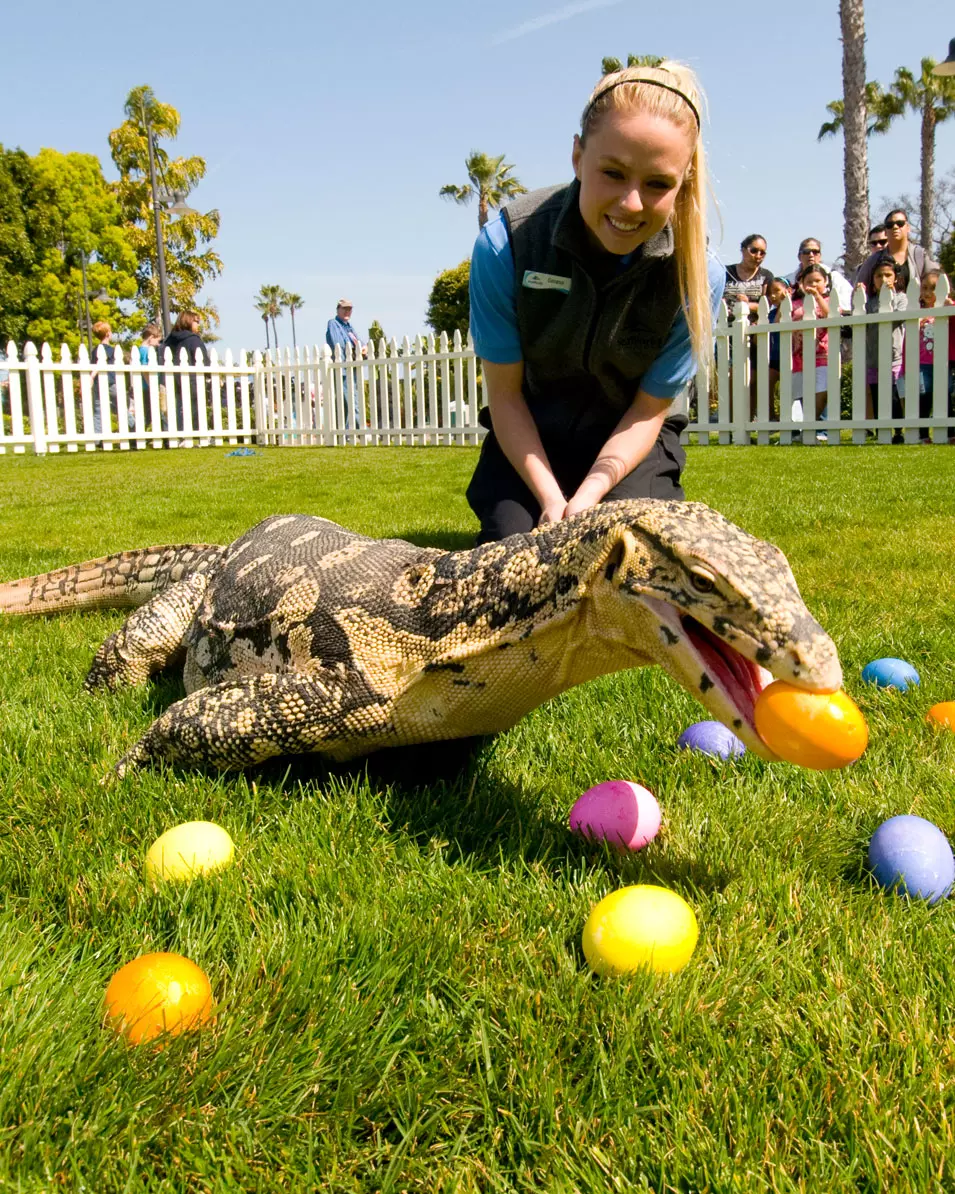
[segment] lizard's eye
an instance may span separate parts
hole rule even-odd
[[[715,579],[711,573],[697,568],[690,571],[690,582],[693,589],[700,594],[710,594],[716,589]]]

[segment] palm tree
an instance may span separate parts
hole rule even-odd
[[[867,136],[888,131],[892,117],[886,94],[879,83],[875,81],[868,81],[865,85],[866,129]],[[825,106],[833,119],[822,124],[816,138],[820,141],[835,135],[844,128],[844,100],[834,100]]]
[[[504,200],[526,192],[527,188],[522,185],[519,180],[510,175],[513,165],[504,163],[504,154],[493,158],[481,152],[472,150],[464,163],[470,182],[462,186],[451,184],[442,187],[439,194],[452,199],[459,204],[467,204],[476,196],[478,200],[478,218],[479,228],[483,228],[488,219],[490,208],[499,208]]]
[[[921,74],[917,79],[907,67],[897,68],[894,79],[887,93],[889,122],[908,111],[918,112],[921,118],[920,189],[920,241],[925,250],[931,254],[934,234],[933,219],[935,180],[935,127],[955,114],[955,77],[934,76],[935,60],[925,57],[921,61]]]
[[[266,352],[268,352],[270,347],[269,336],[269,306],[267,302],[257,301],[254,306],[260,313],[265,326],[266,344]]]
[[[291,292],[285,291],[282,297],[282,305],[289,310],[291,316],[293,340],[293,350],[297,348],[295,325],[295,311],[301,308],[304,304],[304,299],[299,295]]]
[[[263,318],[271,319],[274,343],[277,350],[278,347],[278,338],[275,320],[282,315],[282,299],[285,292],[281,286],[275,285],[262,285],[256,299],[256,306],[263,314]]]
[[[656,67],[665,60],[662,56],[654,55],[639,55],[627,54],[627,67],[641,66],[650,67]],[[621,60],[614,57],[603,57],[601,66],[602,76],[624,69]]]
[[[866,83],[866,103],[868,111],[867,135],[886,133],[895,120],[909,111],[919,112],[921,119],[920,243],[928,252],[932,251],[934,233],[935,173],[935,127],[955,114],[955,78],[933,75],[934,59],[922,58],[921,75],[917,78],[905,67],[897,68],[892,85],[885,91],[877,82]],[[826,106],[834,118],[820,127],[819,139],[834,133],[843,125],[842,103],[835,101]]]
[[[845,192],[844,215],[845,268],[853,272],[867,255],[867,237],[869,222],[868,170],[867,164],[864,0],[838,0],[843,50],[842,60],[843,94],[842,126],[844,138],[844,180]]]

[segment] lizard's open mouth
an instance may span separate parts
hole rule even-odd
[[[644,602],[659,619],[661,650],[655,659],[716,718],[738,735],[749,750],[771,761],[777,757],[760,738],[755,727],[755,704],[760,693],[773,680],[773,675],[690,615],[659,599],[644,597]]]
[[[749,725],[755,730],[754,709],[757,698],[772,678],[769,674],[691,616],[684,614],[680,616],[680,623],[690,642],[705,666],[706,672],[724,691]]]

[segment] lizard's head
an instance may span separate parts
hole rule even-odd
[[[611,517],[617,528],[607,535],[608,547],[598,584],[608,583],[620,597],[631,598],[644,608],[640,649],[660,665],[759,756],[776,758],[756,734],[753,711],[758,694],[773,679],[781,679],[812,692],[833,692],[842,686],[842,672],[835,644],[806,608],[784,554],[774,546],[751,536],[702,503],[659,501],[630,501],[603,505],[599,518]]]

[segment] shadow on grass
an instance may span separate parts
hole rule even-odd
[[[583,860],[617,884],[653,883],[685,891],[722,892],[735,876],[730,867],[705,865],[696,858],[665,853],[657,842],[637,853],[619,852],[606,845],[588,842],[571,833],[565,820],[543,812],[535,793],[518,784],[504,781],[491,765],[494,737],[474,737],[386,749],[346,763],[337,763],[316,755],[282,756],[248,771],[262,783],[286,794],[297,789],[307,793],[335,777],[366,782],[373,791],[385,796],[387,830],[406,835],[426,849],[436,838],[446,842],[446,859],[480,867],[495,867],[503,861],[518,860],[554,871],[579,868]],[[167,674],[156,678],[145,691],[144,708],[155,718],[183,695],[181,676]],[[176,767],[181,773],[197,769]]]

